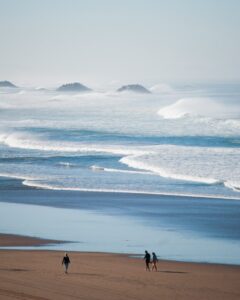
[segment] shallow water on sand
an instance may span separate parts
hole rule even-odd
[[[39,248],[73,251],[93,251],[140,254],[146,249],[156,252],[161,258],[187,261],[212,262],[232,264],[240,264],[239,252],[240,248],[240,202],[235,200],[218,200],[199,198],[130,194],[77,192],[37,190],[28,188],[22,189],[20,183],[14,179],[15,190],[1,190],[0,200],[5,202],[0,202],[0,232],[34,236],[44,238],[71,241],[69,244],[44,246]]]

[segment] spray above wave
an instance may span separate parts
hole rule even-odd
[[[174,119],[181,118],[187,116],[199,116],[215,118],[230,119],[240,118],[240,107],[238,101],[239,99],[226,102],[221,99],[207,98],[183,98],[172,104],[168,106],[161,108],[158,112],[159,115],[166,119]]]
[[[151,137],[156,136],[181,136],[185,135],[220,136],[228,136],[239,135],[240,125],[240,121],[236,119],[235,120],[217,119],[206,120],[206,118],[180,118],[186,114],[198,114],[204,105],[209,108],[212,98],[206,98],[197,105],[198,101],[194,102],[195,97],[187,98],[187,103],[179,106],[184,105],[183,111],[178,107],[172,111],[172,104],[177,99],[186,95],[176,92],[172,94],[159,94],[154,96],[138,99],[132,96],[123,95],[113,96],[107,95],[103,93],[83,95],[58,95],[55,93],[42,93],[30,92],[25,95],[12,95],[4,96],[1,100],[0,106],[3,110],[0,120],[0,127],[5,127],[13,130],[21,128],[31,132],[33,128],[44,128],[49,129],[58,128],[62,130],[75,129],[79,130],[83,129],[95,131],[110,132],[119,133],[123,135],[139,136],[143,135]],[[227,109],[222,110],[224,114],[231,108],[231,112],[230,117],[232,118],[232,111],[237,112],[240,105],[235,101],[227,98],[218,102]],[[192,110],[188,108],[189,103],[196,103]],[[162,118],[161,119],[157,113],[160,109]],[[170,112],[164,111],[170,107]],[[213,113],[216,113],[215,108]]]
[[[151,87],[150,90],[151,92],[156,93],[164,93],[166,94],[175,92],[174,91],[174,89],[168,84],[164,83],[160,83],[158,84],[157,84]]]

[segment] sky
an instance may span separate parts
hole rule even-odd
[[[77,81],[93,86],[108,85],[120,83],[152,83],[186,81],[184,82],[205,81],[240,81],[240,0],[94,0],[0,0],[0,80],[9,80],[17,84],[41,85],[51,85]]]

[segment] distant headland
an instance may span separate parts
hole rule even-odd
[[[92,91],[91,89],[84,85],[80,83],[76,82],[75,83],[71,83],[65,84],[57,88],[57,91],[66,92],[87,92]]]
[[[0,87],[16,88],[18,87],[9,81],[0,81]]]
[[[118,89],[117,92],[123,92],[128,91],[138,93],[146,94],[150,94],[151,92],[143,86],[138,84],[132,84],[128,85],[125,85]]]

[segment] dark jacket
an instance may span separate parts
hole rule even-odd
[[[150,262],[150,258],[151,258],[149,253],[147,252],[144,257],[144,258],[146,262]]]
[[[69,264],[70,262],[70,260],[68,256],[64,256],[62,262],[62,264]]]

